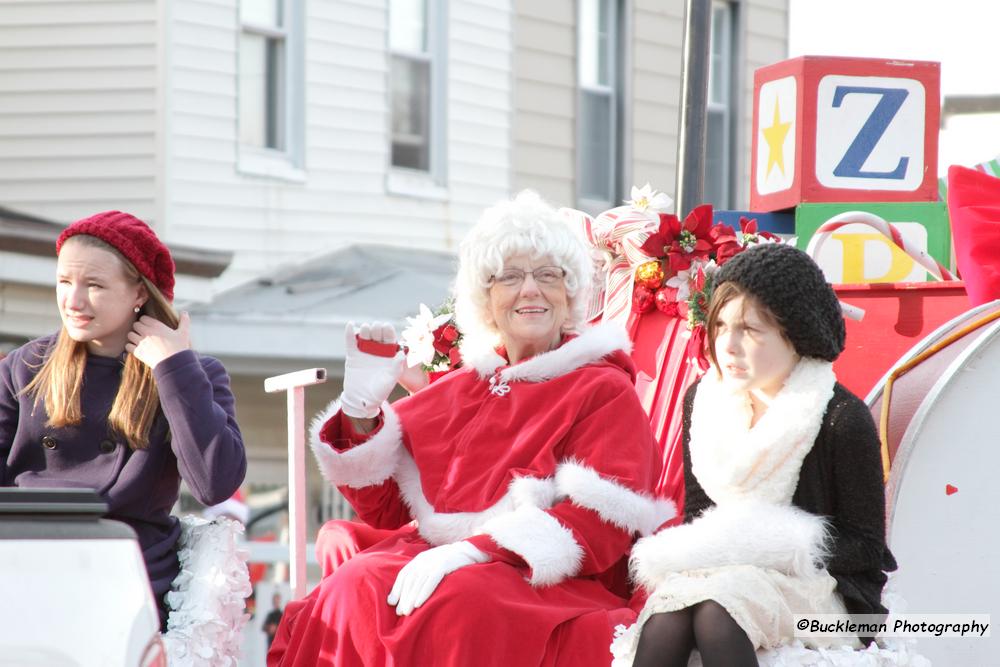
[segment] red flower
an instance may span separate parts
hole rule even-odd
[[[765,239],[773,241],[780,241],[780,237],[768,231],[758,231],[757,219],[751,219],[741,216],[740,221],[742,240],[742,245],[744,248],[752,243],[759,243],[761,239]]]
[[[462,359],[459,347],[455,346],[448,352],[449,364],[451,368],[455,368],[461,364]]]
[[[704,290],[705,280],[705,274],[704,267],[700,266],[697,271],[696,274],[691,283],[691,292],[701,292]]]
[[[709,230],[709,236],[713,245],[716,264],[720,267],[743,249],[738,240],[735,231],[729,226],[722,223],[718,223]]]
[[[706,356],[706,334],[704,326],[698,324],[691,332],[686,351],[689,358],[695,361],[701,371],[706,371],[711,366]]]
[[[641,247],[644,253],[651,257],[660,258],[665,257],[676,236],[681,233],[681,224],[678,218],[674,214],[659,213],[660,224],[657,232],[648,237]]]
[[[684,220],[679,233],[675,235],[667,254],[671,270],[676,273],[688,269],[694,260],[707,260],[713,247],[709,234],[712,226],[712,208],[710,204],[703,204],[692,210]]]
[[[433,335],[434,337],[433,346],[436,352],[443,355],[448,356],[455,343],[459,336],[457,328],[451,324],[445,323],[436,329]]]

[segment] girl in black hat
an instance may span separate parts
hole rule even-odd
[[[684,524],[639,540],[630,557],[633,576],[650,594],[637,623],[616,640],[613,651],[622,663],[643,666],[687,665],[691,652],[697,648],[705,665],[757,665],[756,649],[779,648],[796,637],[795,620],[806,614],[885,614],[880,600],[886,574],[897,567],[885,541],[884,492],[879,438],[866,404],[837,382],[831,365],[845,346],[845,329],[838,300],[816,264],[805,253],[783,244],[764,244],[737,255],[718,271],[707,320],[708,353],[713,366],[684,399],[683,445],[686,491]],[[861,646],[858,636],[802,638],[807,646]]]

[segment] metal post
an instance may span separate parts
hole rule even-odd
[[[289,552],[291,597],[294,601],[305,596],[307,579],[306,562],[306,507],[305,446],[304,387],[326,382],[326,369],[314,368],[265,379],[265,389],[266,393],[287,392],[287,415],[289,486],[288,492],[289,518]]]
[[[710,0],[686,0],[681,81],[681,94],[678,136],[677,173],[675,196],[677,215],[683,217],[692,208],[700,204],[703,196],[706,135],[712,4]]]

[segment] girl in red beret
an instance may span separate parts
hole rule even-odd
[[[72,223],[57,239],[57,304],[63,325],[58,332],[29,342],[0,361],[0,486],[94,488],[109,506],[108,516],[132,526],[138,537],[152,587],[160,607],[161,623],[165,621],[164,596],[178,572],[177,542],[181,525],[169,512],[178,498],[181,478],[199,501],[210,506],[231,497],[245,478],[246,458],[227,373],[218,360],[191,351],[188,314],[177,315],[173,308],[174,264],[168,249],[145,223],[131,215],[112,210]]]

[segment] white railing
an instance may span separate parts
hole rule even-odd
[[[326,379],[326,368],[312,368],[265,379],[264,387],[267,393],[287,392],[288,463],[289,479],[288,512],[290,583],[292,599],[299,599],[305,596],[307,582],[306,559],[306,503],[305,444],[304,387],[324,383]]]

